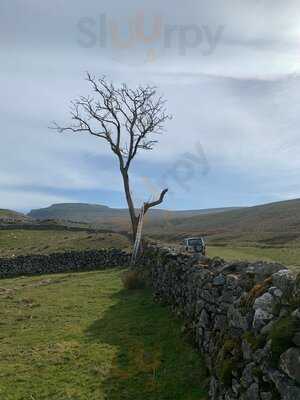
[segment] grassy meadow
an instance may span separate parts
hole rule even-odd
[[[229,261],[236,260],[241,260],[253,262],[259,260],[270,262],[276,262],[281,263],[289,267],[296,272],[300,272],[300,247],[262,247],[253,245],[251,246],[235,246],[231,244],[227,246],[214,246],[212,245],[207,247],[207,254],[209,257],[213,257],[217,256]]]
[[[131,249],[131,244],[128,238],[121,233],[97,232],[82,229],[77,231],[58,229],[0,229],[0,257],[11,257],[20,255],[35,254],[48,254],[54,252],[60,252],[74,250],[85,250],[114,247],[129,250]],[[263,245],[259,242],[255,242],[253,237],[249,238],[248,242],[230,239],[223,237],[223,245],[209,239],[207,249],[208,256],[213,257],[217,256],[229,261],[236,260],[244,260],[253,261],[262,260],[270,262],[278,262],[288,266],[294,270],[300,272],[300,241],[289,242],[289,244]],[[159,240],[160,244],[164,246],[164,240]],[[176,248],[180,248],[178,242],[174,244]],[[172,242],[167,242],[172,248]]]
[[[129,240],[123,235],[116,233],[97,233],[86,231],[55,230],[13,229],[8,230],[0,230],[0,257],[9,257],[30,254],[46,254],[54,252],[61,252],[69,250],[86,250],[98,248],[102,248],[115,247],[123,249],[129,248],[130,244]]]
[[[153,302],[151,294],[144,290],[126,291],[122,288],[120,277],[121,272],[113,269],[105,271],[9,279],[0,281],[0,310],[1,316],[0,345],[0,398],[7,400],[146,400],[154,399],[167,400],[206,400],[206,371],[202,360],[182,334],[180,323],[166,308]],[[203,382],[202,388],[198,382]]]

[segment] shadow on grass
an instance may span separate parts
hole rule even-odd
[[[116,354],[108,377],[104,383],[106,398],[110,400],[146,400],[150,399],[165,400],[196,400],[206,399],[205,383],[207,379],[203,360],[186,340],[180,334],[181,323],[173,317],[167,308],[154,303],[150,293],[144,290],[127,291],[123,290],[113,296],[115,303],[102,318],[94,322],[88,329],[86,333],[89,341],[108,344],[116,349]]]

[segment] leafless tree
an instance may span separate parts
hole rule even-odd
[[[136,212],[132,196],[129,175],[129,170],[135,157],[139,150],[152,150],[157,141],[154,135],[162,133],[165,121],[171,118],[166,112],[165,101],[162,97],[157,96],[156,88],[151,86],[140,86],[135,89],[129,88],[126,84],[116,87],[104,77],[97,79],[88,73],[86,79],[91,87],[93,95],[80,97],[71,102],[71,120],[70,125],[62,126],[54,122],[52,128],[60,132],[86,133],[102,139],[107,142],[112,152],[116,155],[123,181],[132,227],[133,238],[135,241],[139,217]],[[144,203],[144,213],[153,207],[162,203],[167,192],[167,188],[160,193],[158,200]]]

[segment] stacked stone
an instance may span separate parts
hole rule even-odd
[[[0,259],[0,278],[5,278],[14,277],[22,275],[35,275],[55,273],[70,272],[96,270],[109,268],[117,266],[120,267],[128,266],[130,262],[130,256],[128,253],[115,249],[105,249],[101,250],[75,251],[60,253],[54,253],[47,255],[35,255],[19,256],[14,258],[4,259]]]
[[[182,316],[185,322],[184,330],[189,329],[193,335],[197,347],[204,356],[211,374],[210,395],[211,400],[270,400],[274,399],[291,400],[300,400],[300,281],[288,270],[280,264],[235,262],[229,264],[219,259],[210,260],[204,265],[185,256],[164,253],[160,258],[160,263],[153,262],[151,277],[155,298],[159,301],[169,304],[176,313]],[[146,258],[151,259],[150,253]]]

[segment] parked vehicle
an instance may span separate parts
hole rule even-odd
[[[190,253],[199,253],[204,256],[206,252],[206,245],[204,239],[201,237],[192,237],[184,240],[184,246],[183,250]]]

